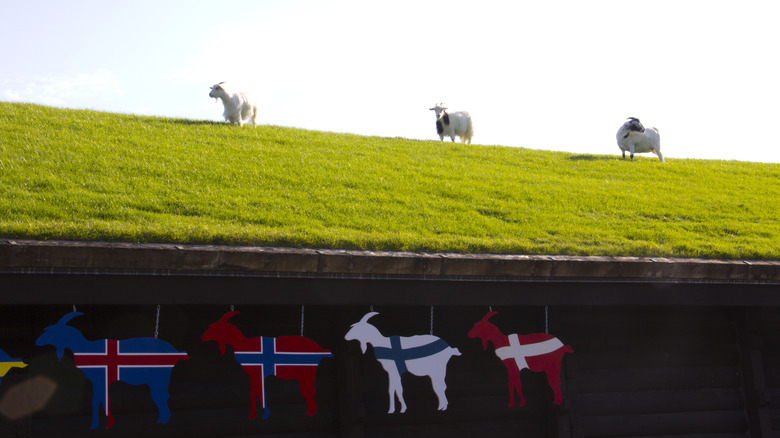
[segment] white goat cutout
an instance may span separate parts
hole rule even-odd
[[[431,380],[433,389],[438,399],[438,410],[442,411],[447,409],[448,403],[445,392],[447,387],[445,381],[447,364],[451,357],[460,355],[459,349],[448,346],[442,339],[432,335],[417,335],[409,337],[394,336],[390,337],[383,336],[376,327],[368,323],[368,319],[378,314],[377,312],[369,312],[358,322],[352,325],[345,337],[346,340],[359,340],[362,352],[365,353],[369,344],[374,348],[375,357],[388,375],[389,413],[395,412],[395,399],[397,395],[401,407],[399,412],[404,413],[407,408],[403,395],[401,376],[407,371],[417,376],[428,376]]]

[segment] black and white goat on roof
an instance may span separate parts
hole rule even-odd
[[[437,133],[442,141],[445,136],[449,136],[454,143],[456,136],[460,138],[462,142],[470,144],[473,133],[473,126],[471,117],[468,112],[462,111],[448,113],[446,108],[442,102],[429,109],[435,112]]]
[[[661,162],[665,162],[660,150],[660,136],[657,128],[645,128],[637,118],[633,117],[629,117],[627,121],[621,126],[616,135],[617,143],[622,152],[622,155],[625,160],[625,152],[629,150],[632,161],[635,153],[640,153],[651,152],[657,155]]]

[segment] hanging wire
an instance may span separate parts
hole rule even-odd
[[[301,311],[300,330],[300,336],[303,337],[304,335],[304,305],[301,305]]]
[[[160,312],[161,306],[158,304],[156,308],[156,321],[155,325],[154,338],[156,339],[158,338],[159,326],[160,316]]]
[[[434,311],[434,307],[432,304],[430,307],[430,334],[433,335],[433,325]]]
[[[545,305],[545,333],[548,334],[549,334],[549,324],[548,305]]]

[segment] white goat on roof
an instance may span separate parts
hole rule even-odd
[[[246,93],[230,93],[221,85],[225,82],[221,82],[211,86],[211,90],[209,96],[216,99],[221,99],[224,106],[224,111],[223,115],[226,121],[242,126],[244,120],[250,118],[253,125],[257,125],[258,106],[252,97]]]

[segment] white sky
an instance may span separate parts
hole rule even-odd
[[[431,106],[442,100],[453,110],[469,110],[475,123],[473,143],[505,145],[593,154],[620,154],[614,134],[627,116],[634,116],[661,131],[662,151],[666,157],[780,162],[780,140],[766,131],[780,122],[780,24],[780,1],[497,1],[356,0],[200,1],[135,0],[131,1],[0,1],[3,18],[0,30],[0,99],[72,108],[222,121],[222,105],[207,97],[210,85],[224,80],[233,91],[251,91],[260,102],[260,123],[330,131],[418,139],[437,139]]]

